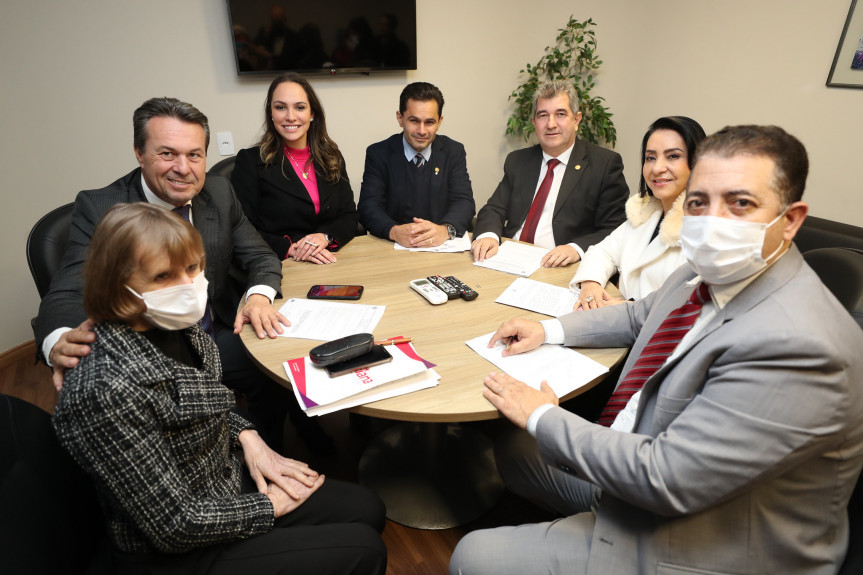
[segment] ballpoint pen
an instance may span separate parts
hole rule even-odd
[[[409,343],[413,340],[409,336],[404,338],[400,338],[388,340],[383,340],[375,341],[375,345],[384,345],[382,346],[397,344]]]

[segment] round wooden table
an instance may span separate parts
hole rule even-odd
[[[314,284],[361,284],[365,288],[361,299],[355,303],[386,305],[386,312],[374,331],[375,340],[404,335],[411,338],[419,355],[434,364],[441,377],[438,386],[352,408],[358,414],[413,423],[392,427],[369,446],[360,463],[360,481],[374,489],[386,502],[390,519],[413,527],[446,528],[472,521],[493,506],[504,488],[495,468],[490,440],[473,430],[456,423],[500,418],[499,412],[482,396],[483,378],[496,367],[472,351],[464,342],[495,330],[502,323],[514,317],[542,320],[547,316],[493,302],[517,277],[474,265],[470,253],[438,253],[395,250],[392,242],[368,235],[355,238],[337,253],[338,263],[319,266],[305,262],[283,261],[282,298],[303,298]],[[292,338],[258,339],[248,324],[240,335],[254,361],[275,380],[288,387],[290,383],[282,362],[307,355],[320,341]],[[409,281],[433,275],[455,276],[480,294],[473,302],[456,299],[434,307],[409,287]],[[530,279],[566,287],[576,266],[563,268],[538,270]],[[626,348],[577,350],[611,369],[625,356]],[[603,380],[604,376],[560,399],[568,399],[582,393]],[[277,299],[273,306],[280,307],[284,299]]]

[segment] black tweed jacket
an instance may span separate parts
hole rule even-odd
[[[257,493],[241,494],[241,465],[236,455],[238,434],[252,425],[232,411],[235,395],[221,384],[221,368],[216,344],[197,325],[183,332],[204,362],[200,370],[169,359],[140,334],[123,324],[105,323],[95,326],[96,338],[91,351],[74,370],[68,370],[54,415],[54,426],[62,445],[94,479],[114,545],[121,551],[177,553],[267,532],[273,527],[274,510],[267,496]]]

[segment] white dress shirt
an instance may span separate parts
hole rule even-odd
[[[552,225],[554,210],[564,175],[575,143],[557,157],[560,162],[553,170],[553,178],[550,189],[538,222],[533,243],[543,248],[552,249],[556,247]],[[541,155],[543,159],[533,197],[535,198],[546,175],[548,160],[556,159],[543,151]],[[500,242],[500,237],[491,231],[480,235],[476,239],[491,237]],[[527,218],[525,220],[512,236],[515,240],[519,239]],[[584,254],[584,250],[575,243],[568,243],[578,252],[580,259]]]

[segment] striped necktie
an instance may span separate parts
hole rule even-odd
[[[665,362],[697,320],[704,302],[709,298],[708,285],[702,282],[695,289],[686,303],[671,312],[652,336],[632,368],[610,397],[597,423],[610,427],[619,412],[624,409],[632,396],[642,388],[646,380],[656,372]]]

